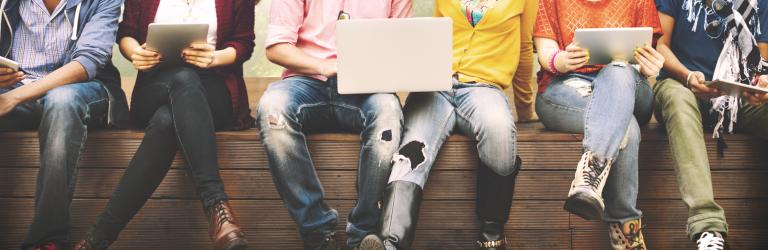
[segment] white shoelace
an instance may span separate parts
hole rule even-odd
[[[721,234],[716,232],[703,232],[697,241],[698,249],[701,250],[723,250],[725,245],[725,241]]]

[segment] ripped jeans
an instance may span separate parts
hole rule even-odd
[[[401,136],[402,114],[399,98],[393,94],[351,95],[340,95],[337,91],[336,77],[324,82],[308,77],[296,76],[271,84],[261,99],[258,107],[257,124],[260,129],[261,140],[265,148],[275,184],[292,218],[298,225],[301,236],[307,241],[311,233],[320,231],[327,233],[335,230],[338,214],[336,210],[330,208],[323,199],[324,191],[310,156],[306,141],[306,133],[322,131],[351,131],[360,133],[362,144],[358,165],[356,184],[358,200],[349,215],[347,226],[348,246],[352,247],[357,246],[366,235],[375,233],[381,211],[378,204],[390,172],[391,159],[399,144]]]
[[[477,148],[480,160],[489,168],[497,174],[507,176],[515,172],[516,150],[516,128],[507,97],[501,90],[490,85],[479,83],[474,84],[462,83],[454,79],[454,87],[451,91],[435,92],[411,93],[408,97],[403,111],[406,118],[402,140],[403,144],[394,158],[394,163],[389,182],[398,181],[409,181],[417,184],[423,189],[438,153],[444,142],[455,129],[477,141]]]
[[[603,193],[606,207],[603,219],[609,223],[621,223],[641,217],[641,212],[636,207],[638,191],[638,154],[641,137],[640,128],[648,122],[652,114],[653,93],[648,83],[634,68],[622,63],[614,63],[605,67],[598,73],[585,75],[579,74],[568,74],[552,81],[543,94],[539,94],[536,104],[536,109],[541,121],[547,129],[571,133],[584,133],[583,147],[585,151],[590,151],[599,159],[613,159],[614,163]]]

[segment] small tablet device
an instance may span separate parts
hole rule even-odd
[[[209,24],[205,23],[151,23],[148,28],[147,39],[146,43],[148,48],[158,52],[162,55],[164,64],[176,64],[182,62],[181,53],[183,49],[196,42],[207,42],[207,36]]]
[[[637,47],[652,44],[653,32],[652,28],[648,27],[642,27],[638,28],[599,28],[577,29],[574,35],[574,40],[579,46],[588,50],[590,55],[589,65],[594,65],[607,64],[615,60],[625,60],[632,64],[638,64],[634,58],[634,52]]]
[[[7,58],[0,56],[0,65],[3,65],[1,66],[9,68],[15,71],[19,71],[19,63],[16,62]]]
[[[756,93],[768,94],[768,89],[750,85],[730,81],[715,79],[716,80],[704,82],[707,87],[713,87],[726,92],[730,94],[735,93],[740,93],[743,91],[749,92]]]

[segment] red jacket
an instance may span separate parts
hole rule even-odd
[[[216,0],[217,26],[217,50],[231,47],[236,50],[236,61],[232,65],[215,68],[218,73],[223,76],[230,93],[233,113],[232,122],[232,129],[239,130],[253,127],[254,120],[250,115],[249,103],[243,75],[243,63],[251,58],[255,44],[254,19],[255,0]],[[119,24],[118,40],[124,37],[132,37],[142,44],[145,43],[149,24],[154,22],[160,0],[126,0],[123,21]]]

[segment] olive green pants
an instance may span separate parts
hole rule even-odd
[[[689,214],[687,229],[688,235],[692,240],[699,233],[710,231],[715,231],[727,234],[728,228],[723,209],[714,200],[710,169],[704,137],[704,124],[712,124],[714,118],[709,112],[711,105],[709,101],[698,100],[690,90],[677,80],[667,78],[656,83],[654,87],[657,120],[665,126],[667,132],[675,166],[679,188],[684,203],[688,206]],[[762,105],[757,107],[751,106],[745,102],[739,109],[736,131],[751,134],[764,139],[768,139],[768,105]]]

